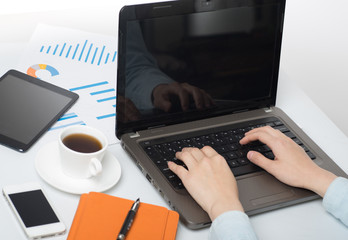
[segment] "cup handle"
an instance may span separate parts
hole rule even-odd
[[[92,158],[89,164],[89,170],[92,176],[96,176],[101,173],[102,169],[102,165],[100,161],[98,159],[94,158]]]

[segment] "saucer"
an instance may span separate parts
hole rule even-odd
[[[90,178],[86,179],[79,179],[70,177],[64,174],[61,169],[59,156],[58,143],[57,141],[49,143],[40,149],[35,159],[35,167],[39,175],[43,179],[49,184],[58,189],[62,191],[70,193],[77,194],[87,193],[91,191],[100,192],[106,191],[113,186],[119,181],[121,174],[121,167],[118,161],[111,153],[107,151],[102,162],[103,170],[101,174],[95,177]]]

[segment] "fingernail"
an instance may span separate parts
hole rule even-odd
[[[253,151],[249,151],[247,155],[248,159],[251,159],[253,157],[254,153]]]

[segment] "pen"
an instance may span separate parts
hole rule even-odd
[[[130,228],[132,224],[136,213],[139,207],[140,201],[139,197],[133,204],[127,215],[120,231],[118,235],[117,240],[121,240],[125,239],[126,235]]]

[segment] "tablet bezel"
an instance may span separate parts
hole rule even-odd
[[[45,133],[64,113],[78,100],[79,96],[78,94],[69,91],[63,88],[33,77],[21,72],[12,69],[7,72],[0,78],[0,82],[5,79],[9,75],[11,75],[36,86],[40,87],[69,98],[70,99],[68,103],[45,125],[41,129],[28,143],[24,143],[18,140],[4,135],[0,133],[0,144],[11,148],[20,152],[25,152]]]

